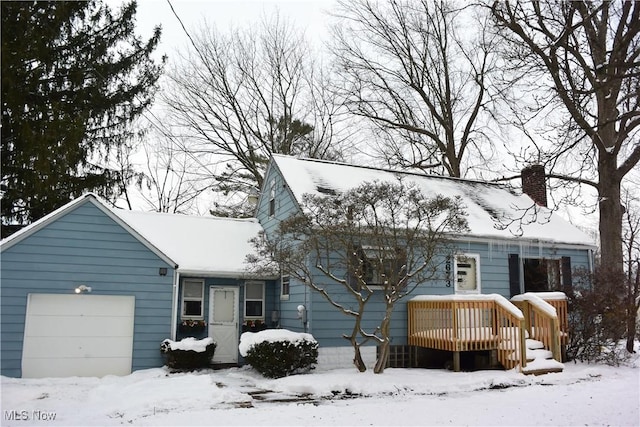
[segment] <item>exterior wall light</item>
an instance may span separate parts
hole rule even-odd
[[[82,293],[90,293],[92,290],[92,288],[88,286],[84,285],[80,285],[75,289],[75,293],[79,294]]]

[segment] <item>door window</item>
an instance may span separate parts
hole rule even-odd
[[[235,297],[235,293],[233,290],[219,289],[213,289],[213,317],[212,321],[217,323],[228,322],[233,322],[235,317],[234,314],[235,305],[234,301]]]

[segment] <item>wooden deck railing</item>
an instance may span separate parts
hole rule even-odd
[[[524,318],[521,312],[501,295],[473,295],[467,296],[451,295],[449,296],[418,296],[408,302],[408,343],[412,345],[454,352],[454,369],[459,370],[459,352],[477,350],[497,350],[499,360],[507,370],[520,365],[522,369],[526,364],[525,336],[519,331],[524,330]]]
[[[557,292],[547,293],[527,293],[515,296],[510,301],[520,308],[525,317],[525,328],[528,334],[528,337],[542,342],[545,348],[551,351],[554,359],[558,361],[562,361],[562,350],[561,343],[566,343],[567,335],[567,300],[564,294]]]
[[[555,308],[558,318],[560,330],[561,331],[560,338],[562,344],[567,344],[569,335],[568,334],[568,302],[566,296],[561,299],[545,299],[544,296],[541,298]]]

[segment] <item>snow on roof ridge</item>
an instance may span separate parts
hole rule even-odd
[[[218,216],[198,215],[177,213],[161,212],[151,211],[131,210],[118,208],[113,209],[116,214],[121,213],[146,214],[151,215],[168,216],[185,218],[202,219],[211,220],[228,221],[243,222],[258,223],[257,218],[253,217],[244,218],[224,217]]]
[[[277,157],[288,159],[311,162],[342,166],[379,171],[387,172],[419,177],[420,178],[430,178],[471,183],[484,184],[509,190],[511,188],[502,183],[486,181],[475,179],[463,178],[439,175],[423,174],[406,170],[388,168],[364,165],[331,160],[292,156],[288,155],[273,153],[272,157],[276,158]]]

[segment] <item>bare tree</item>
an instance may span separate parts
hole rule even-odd
[[[338,69],[345,81],[339,92],[344,97],[346,105],[354,114],[371,120],[383,139],[381,152],[391,165],[396,166],[442,171],[449,176],[460,177],[465,175],[469,160],[484,164],[493,156],[493,148],[485,133],[487,116],[482,111],[491,101],[490,76],[495,67],[494,42],[483,29],[487,26],[472,19],[471,11],[455,7],[455,2],[424,0],[418,1],[392,0],[388,2],[377,2],[369,0],[342,0],[336,15],[340,20],[334,31],[335,45],[333,50],[338,62]]]
[[[627,271],[626,280],[625,310],[626,328],[626,350],[633,354],[637,329],[638,311],[640,308],[640,198],[637,194],[633,194],[629,191],[624,191],[624,210],[623,239],[624,245],[625,267]]]
[[[416,186],[400,182],[396,183],[375,182],[363,184],[349,191],[329,196],[304,195],[302,212],[283,221],[275,232],[257,242],[258,254],[251,257],[250,262],[264,265],[270,261],[320,294],[334,307],[354,320],[350,334],[344,336],[354,348],[354,363],[360,372],[367,370],[359,351],[361,346],[372,339],[379,347],[378,357],[374,370],[375,374],[383,372],[388,359],[391,336],[390,326],[395,305],[401,299],[434,277],[451,249],[445,242],[445,233],[463,231],[466,227],[465,215],[458,200],[438,195],[428,199]],[[375,312],[366,306],[373,299],[382,300],[383,312]],[[382,295],[374,297],[375,292]]]
[[[640,144],[637,139],[640,121],[640,2],[616,1],[574,1],[570,2],[522,1],[496,1],[492,6],[492,14],[503,37],[509,44],[506,57],[509,61],[512,80],[520,85],[520,98],[527,98],[533,102],[526,105],[520,100],[513,113],[528,133],[533,131],[528,126],[534,116],[541,131],[547,126],[554,129],[556,137],[552,144],[538,146],[538,156],[549,168],[551,177],[594,187],[598,193],[599,228],[602,265],[613,266],[621,273],[623,269],[621,184],[626,175],[637,165],[640,158]]]
[[[327,74],[321,70],[321,64],[314,63],[309,48],[301,34],[277,15],[257,25],[222,33],[213,28],[203,27],[193,41],[193,49],[181,58],[182,62],[168,74],[170,84],[165,93],[165,100],[186,144],[184,149],[216,171],[215,190],[227,195],[237,193],[246,194],[260,189],[265,168],[271,153],[277,153],[309,157],[336,159],[340,156],[333,117],[338,107],[325,91]]]
[[[137,187],[143,200],[146,204],[145,208],[158,212],[190,214],[201,214],[200,210],[197,206],[199,197],[211,187],[213,181],[212,172],[207,170],[205,166],[199,163],[197,158],[190,153],[183,150],[184,143],[166,132],[163,128],[158,128],[142,141],[141,146],[144,162],[137,180]]]

